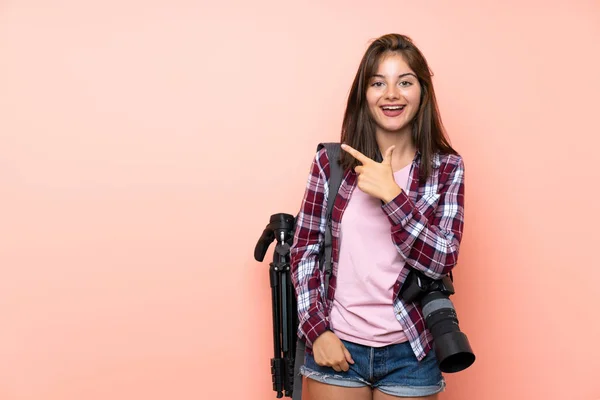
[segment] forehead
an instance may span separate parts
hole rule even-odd
[[[404,58],[400,53],[386,53],[381,55],[378,60],[374,67],[373,71],[371,75],[395,76],[397,77],[398,75],[411,72],[414,73]]]

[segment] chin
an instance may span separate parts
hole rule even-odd
[[[394,125],[392,126],[380,125],[381,129],[388,133],[399,133],[403,130],[406,129],[406,125]]]

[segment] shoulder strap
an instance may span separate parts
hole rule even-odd
[[[325,295],[327,296],[329,281],[332,271],[332,214],[335,201],[343,176],[343,171],[338,162],[339,161],[341,148],[339,143],[319,143],[317,151],[323,148],[327,151],[330,169],[330,174],[328,182],[329,190],[327,201],[327,220],[323,253],[322,266],[321,266],[325,273]]]
[[[329,280],[332,270],[332,232],[331,217],[336,196],[342,181],[343,175],[342,169],[338,162],[341,150],[340,143],[320,143],[317,148],[317,152],[324,148],[326,149],[330,166],[330,176],[328,182],[327,215],[327,220],[324,245],[320,253],[320,267],[325,273],[325,293],[326,295],[329,287]],[[296,343],[296,352],[294,360],[294,380],[292,396],[292,400],[300,400],[302,397],[302,378],[299,372],[301,367],[304,363],[305,345],[304,341],[299,338]]]

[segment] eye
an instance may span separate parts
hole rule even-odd
[[[402,87],[408,87],[412,85],[412,82],[408,81],[402,81],[398,84]]]
[[[377,82],[373,82],[371,85],[371,86],[376,87],[380,87],[384,85],[384,83],[380,81],[375,81]]]

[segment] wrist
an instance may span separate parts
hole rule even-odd
[[[391,189],[380,199],[386,204],[390,202],[394,199],[401,193],[402,193],[402,189],[397,185]]]

